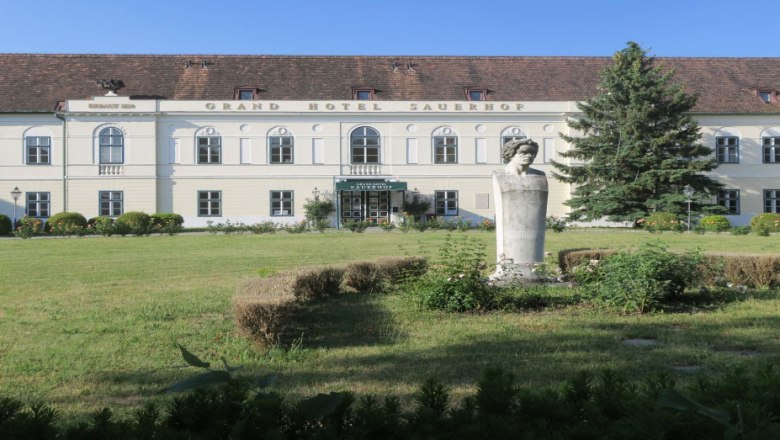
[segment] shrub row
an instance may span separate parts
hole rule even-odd
[[[740,285],[752,288],[780,288],[780,254],[727,254],[707,253],[701,264],[695,271],[700,280],[698,285],[709,286],[717,286],[725,284]],[[603,260],[617,252],[613,249],[569,249],[560,251],[558,255],[561,272],[565,274],[572,274],[575,267]]]
[[[749,228],[745,227],[732,227],[731,223],[727,217],[722,215],[709,215],[701,218],[695,228],[696,232],[714,232],[718,233],[731,230],[734,234],[740,234],[747,233],[751,230],[760,235],[767,235],[773,232],[780,232],[780,214],[776,213],[764,213],[756,216],[751,219]],[[684,230],[686,225],[677,214],[666,212],[656,212],[651,214],[642,221],[641,225],[647,230],[651,232],[670,231],[675,231],[680,232]]]
[[[293,319],[297,310],[309,302],[323,300],[332,296],[344,293],[373,293],[382,291],[406,277],[419,276],[427,270],[427,259],[420,257],[386,257],[373,262],[353,262],[343,266],[332,266],[310,267],[276,274],[266,277],[250,278],[240,283],[233,299],[233,306],[236,323],[239,329],[252,339],[265,345],[274,343]]]
[[[44,233],[66,236],[74,235],[97,234],[105,236],[134,234],[139,236],[157,233],[173,235],[181,231],[184,221],[181,215],[173,213],[158,213],[150,215],[142,212],[128,212],[114,219],[107,217],[94,217],[88,220],[80,213],[72,212],[63,212],[52,215],[45,224],[39,218],[25,217],[19,221],[15,234],[22,238],[29,238],[34,235]],[[2,220],[0,216],[0,234],[2,234]]]
[[[697,440],[702,439],[763,439],[780,438],[780,370],[776,367],[753,367],[749,369],[729,369],[725,375],[701,377],[693,387],[681,388],[669,374],[650,375],[639,384],[612,370],[594,375],[584,370],[555,388],[520,387],[511,373],[495,368],[486,369],[477,383],[476,392],[465,395],[456,403],[447,387],[435,379],[426,380],[414,393],[414,404],[405,409],[398,398],[366,396],[357,399],[352,392],[332,392],[297,401],[286,401],[280,394],[263,389],[265,380],[234,379],[221,386],[201,389],[173,398],[163,409],[149,403],[124,420],[105,407],[86,421],[68,422],[58,426],[58,413],[48,405],[36,404],[27,407],[15,399],[0,398],[0,431],[8,439],[228,439],[268,438],[273,439],[599,439],[652,438]]]

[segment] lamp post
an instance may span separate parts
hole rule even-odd
[[[12,227],[15,231],[16,226],[17,204],[17,202],[22,193],[22,192],[17,186],[11,191],[11,195],[14,201],[13,220]]]
[[[686,196],[687,200],[688,209],[687,210],[688,216],[687,229],[689,233],[691,229],[691,209],[692,197],[695,191],[691,185],[686,185],[683,190],[683,194]]]

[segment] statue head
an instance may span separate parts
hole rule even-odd
[[[539,147],[537,143],[530,139],[524,137],[522,138],[509,141],[502,146],[502,157],[507,166],[509,172],[520,174],[525,174],[534,160],[538,153]]]

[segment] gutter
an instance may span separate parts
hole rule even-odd
[[[68,180],[67,171],[67,145],[68,140],[66,126],[67,128],[67,122],[64,116],[64,112],[59,112],[55,109],[54,116],[62,121],[62,136],[63,148],[62,161],[63,159],[62,168],[62,175],[63,207],[62,212],[68,212],[68,191],[67,178]]]

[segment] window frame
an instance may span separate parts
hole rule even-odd
[[[767,164],[780,164],[780,136],[763,136],[762,139],[762,163]],[[766,160],[771,157],[774,160]]]
[[[294,164],[295,140],[293,135],[275,135],[268,137],[268,163],[278,165],[289,165]],[[285,154],[284,150],[289,148],[289,161],[284,161]],[[274,160],[274,149],[279,149],[278,160]],[[289,139],[290,143],[289,145],[284,145],[281,141]],[[274,145],[274,140],[280,140],[280,145]]]
[[[459,194],[458,190],[434,190],[434,211],[437,216],[455,216],[459,215],[459,202],[458,204]],[[454,203],[454,209],[452,206]],[[454,211],[454,213],[450,212]]]
[[[740,138],[737,136],[717,136],[715,139],[715,151],[717,164],[740,164]],[[734,145],[729,145],[728,142],[732,140],[736,141]],[[730,150],[734,149],[734,154],[732,155]],[[735,160],[728,160],[733,157]],[[720,144],[722,140],[724,143]]]
[[[780,213],[780,189],[763,189],[763,202],[764,206],[763,213]]]
[[[50,192],[40,191],[25,192],[25,215],[30,217],[39,218],[49,218],[51,214],[51,196]],[[35,208],[31,210],[30,208],[31,204],[35,204]],[[45,211],[45,215],[41,215],[41,211]]]
[[[459,140],[457,135],[453,134],[447,135],[437,135],[433,136],[433,144],[434,164],[458,164],[458,146]],[[452,144],[447,144],[448,139],[455,142]],[[449,160],[450,156],[453,160]]]
[[[271,190],[269,193],[269,198],[270,216],[275,217],[290,217],[294,216],[294,190]],[[284,208],[289,208],[287,215],[283,212],[288,211]]]
[[[737,189],[723,189],[718,192],[716,199],[716,203],[721,206],[727,209],[727,215],[739,215],[741,207],[740,198],[740,191]],[[732,207],[731,205],[735,205]]]
[[[350,135],[350,164],[381,164],[381,136],[377,130],[369,126],[361,126],[355,128]],[[376,150],[376,161],[368,161],[369,156],[374,156],[374,154],[368,155],[369,148],[371,150]],[[362,155],[363,161],[356,161],[356,150],[362,150]],[[376,139],[376,145],[368,145],[369,139]],[[356,145],[356,140],[363,140],[363,145]],[[376,135],[368,135],[369,130]],[[358,134],[359,130],[363,130],[363,134]]]
[[[233,99],[243,101],[249,101],[258,99],[259,91],[260,90],[256,87],[242,86],[238,86],[234,88],[234,92]],[[250,98],[246,99],[242,98],[242,93],[250,93]]]
[[[197,164],[214,165],[222,163],[222,157],[221,153],[222,143],[222,137],[219,135],[200,135],[196,136]],[[207,148],[206,153],[206,161],[202,161],[201,148],[203,147]],[[201,145],[201,139],[207,140],[206,145]],[[216,140],[217,144],[212,146],[211,140]],[[216,160],[214,160],[214,156],[216,156]]]
[[[756,94],[763,103],[769,104],[775,102],[776,96],[776,90],[760,89],[756,90]]]
[[[24,142],[25,148],[24,158],[27,165],[51,165],[51,136],[25,136]],[[48,145],[30,145],[30,139],[35,139],[39,141],[46,138]],[[35,149],[35,155],[34,153],[35,161],[30,160],[32,156],[30,154],[31,149]],[[45,151],[46,161],[41,161],[42,151]]]
[[[98,198],[98,210],[99,216],[112,218],[120,216],[124,213],[124,202],[123,191],[99,191]],[[104,199],[104,194],[108,197]],[[113,197],[118,194],[118,198]],[[106,207],[104,211],[104,202]]]
[[[98,134],[98,163],[104,165],[115,165],[124,164],[125,154],[125,144],[124,133],[120,128],[111,126],[101,129]],[[119,161],[114,158],[117,149],[119,150]],[[116,138],[120,141],[117,145],[113,143]],[[103,154],[105,150],[107,153]]]
[[[197,207],[198,217],[222,217],[222,190],[197,190]],[[205,210],[201,203],[206,203]],[[204,194],[207,197],[203,197]]]
[[[362,87],[352,88],[352,99],[360,101],[374,101],[376,97],[376,90],[372,88]],[[366,98],[361,98],[362,94],[366,94]]]
[[[487,101],[488,92],[486,88],[472,87],[468,87],[464,89],[467,102],[468,101],[472,101],[476,102],[483,101]],[[478,95],[481,99],[474,99],[474,95]]]

